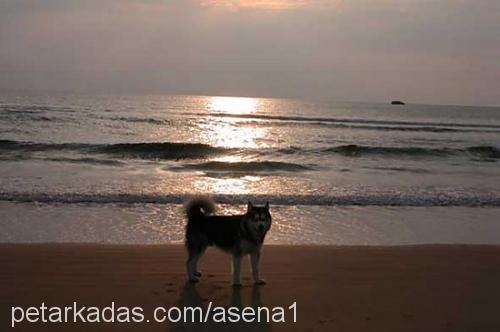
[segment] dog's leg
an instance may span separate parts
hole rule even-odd
[[[194,253],[189,253],[189,255],[188,259],[186,263],[187,274],[189,281],[193,282],[197,282],[198,280],[198,279],[194,274],[194,258],[196,254]]]
[[[198,280],[197,269],[197,265],[198,261],[202,255],[204,253],[205,249],[203,249],[199,251],[191,251],[190,250],[188,259],[186,263],[188,278],[191,282],[197,282]]]
[[[251,253],[250,256],[252,270],[252,274],[254,282],[254,284],[258,285],[262,285],[266,283],[264,280],[260,278],[259,270],[260,256],[260,249],[256,251]]]
[[[202,276],[201,272],[198,271],[198,264],[199,260],[206,250],[206,246],[205,248],[203,248],[199,254],[194,257],[194,263],[193,261],[194,269],[194,276],[196,277],[200,277]]]
[[[241,259],[241,255],[233,255],[233,286],[240,286],[241,284],[240,277]]]

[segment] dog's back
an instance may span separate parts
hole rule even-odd
[[[193,249],[196,251],[199,247],[215,245],[224,250],[231,250],[236,246],[239,239],[241,224],[244,215],[219,216],[211,215],[215,210],[214,204],[209,200],[205,198],[201,198],[190,201],[186,207],[186,213],[188,221],[186,228],[186,245],[189,250]]]

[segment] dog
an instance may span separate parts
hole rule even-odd
[[[205,198],[196,198],[187,203],[185,210],[187,220],[185,236],[185,244],[188,254],[186,265],[188,278],[190,282],[197,282],[202,274],[196,269],[199,260],[209,246],[215,246],[232,255],[233,271],[233,286],[241,286],[240,275],[241,258],[249,253],[252,269],[252,273],[254,284],[261,285],[265,284],[264,280],[260,278],[259,269],[259,263],[261,255],[261,251],[265,237],[271,226],[272,219],[269,209],[269,202],[259,208],[248,201],[246,213],[241,215],[213,215],[216,206],[209,200]]]

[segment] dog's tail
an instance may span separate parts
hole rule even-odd
[[[185,212],[189,223],[193,222],[200,219],[200,217],[204,216],[211,213],[215,212],[215,204],[209,199],[205,197],[199,197],[191,200],[185,205]]]

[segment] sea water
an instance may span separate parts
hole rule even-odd
[[[482,107],[422,105],[396,106],[378,103],[316,102],[300,100],[198,96],[140,95],[95,96],[54,94],[30,96],[0,95],[0,242],[182,243],[184,222],[182,204],[194,195],[208,195],[219,204],[219,213],[243,213],[248,199],[258,205],[270,201],[274,225],[266,241],[279,244],[375,244],[456,243],[500,243],[500,167],[500,108]]]

